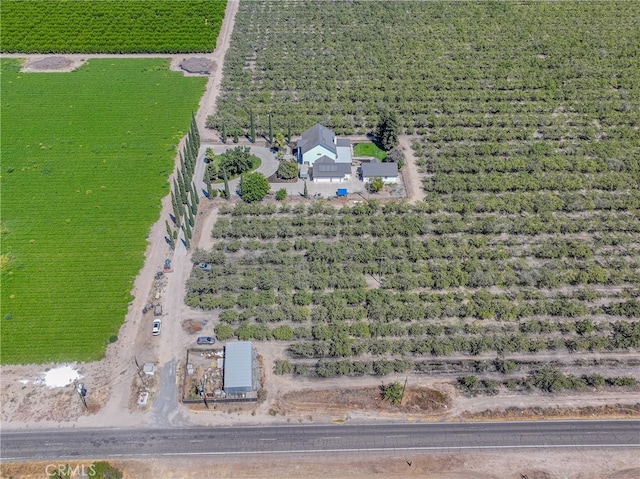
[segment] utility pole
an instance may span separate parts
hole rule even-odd
[[[400,401],[400,404],[402,404],[402,402],[405,392],[408,380],[408,375],[405,380]]]
[[[134,360],[137,370],[137,372],[141,380],[145,380],[144,379],[141,367],[140,367],[136,356],[134,356]]]
[[[77,390],[78,394],[84,405],[86,410],[88,410],[88,408],[85,397],[86,397],[87,391],[85,387],[84,389],[83,383],[79,383],[77,387]]]
[[[207,375],[205,374],[202,381],[202,386],[201,393],[205,407],[208,409],[210,409],[209,408],[206,397],[206,391]]]

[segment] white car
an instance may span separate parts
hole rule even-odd
[[[160,333],[161,325],[162,321],[159,319],[155,319],[153,322],[152,336],[153,335],[159,335]]]

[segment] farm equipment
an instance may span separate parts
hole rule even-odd
[[[171,260],[168,258],[166,258],[164,264],[164,268],[163,272],[165,273],[169,273],[173,271],[171,268]]]

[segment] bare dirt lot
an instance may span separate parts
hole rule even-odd
[[[164,479],[199,479],[204,477],[231,478],[337,478],[368,479],[372,477],[397,478],[468,479],[559,479],[563,478],[588,479],[634,479],[640,476],[640,460],[636,449],[614,450],[582,449],[578,450],[571,449],[562,451],[534,450],[471,451],[458,453],[444,453],[419,451],[380,453],[333,453],[325,455],[316,454],[253,456],[230,456],[202,457],[195,461],[189,458],[162,458],[151,461],[108,461],[125,473],[125,479],[147,479],[151,477],[160,477]],[[0,464],[0,477],[7,479],[40,479],[46,477],[43,472],[49,463],[32,463],[28,464]]]

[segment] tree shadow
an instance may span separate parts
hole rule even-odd
[[[384,151],[386,151],[377,137],[376,137],[372,134],[367,134],[367,137],[375,146]]]

